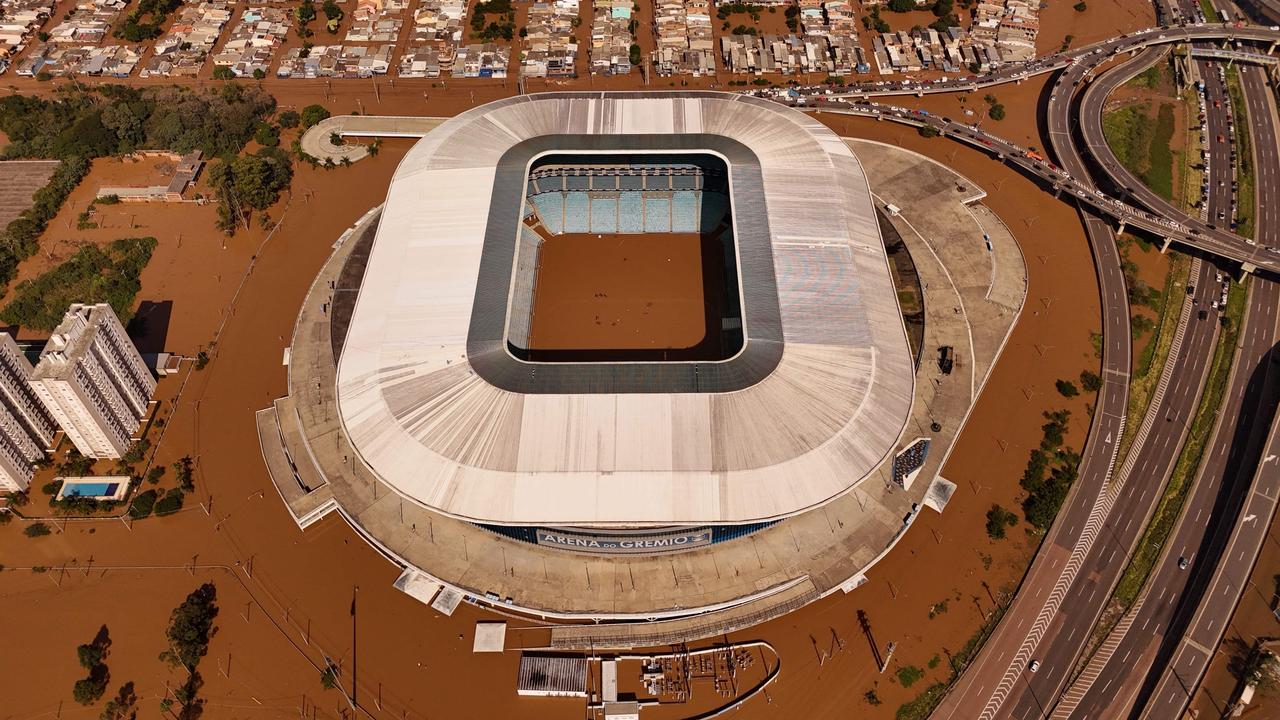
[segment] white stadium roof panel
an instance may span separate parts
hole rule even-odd
[[[393,179],[339,363],[339,407],[347,435],[369,468],[403,496],[446,514],[494,524],[657,525],[753,522],[787,516],[825,502],[862,481],[894,450],[912,403],[914,369],[865,177],[858,161],[834,133],[803,113],[749,97],[717,93],[568,93],[521,96],[481,106],[447,121],[418,142],[404,158]],[[517,149],[555,148],[562,138],[573,147],[626,147],[634,138],[642,150],[721,141],[750,152],[729,153],[736,233],[759,233],[764,245],[742,256],[748,349],[739,360],[704,364],[674,380],[639,365],[523,364],[489,344],[479,358],[476,327],[506,327],[492,308],[506,308],[506,297],[490,297],[489,287],[508,288],[484,270],[486,253],[517,240],[490,217],[515,225],[521,209],[503,178],[525,173]],[[768,282],[754,283],[746,265],[765,262]],[[781,317],[780,337],[771,338],[769,312]],[[491,363],[515,373],[495,383]],[[765,293],[775,305],[754,304]]]

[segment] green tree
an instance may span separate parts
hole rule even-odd
[[[995,103],[989,108],[988,115],[994,120],[999,121],[1004,119],[1006,115],[1005,107],[999,103]]]
[[[216,587],[211,583],[205,583],[189,594],[183,603],[173,610],[166,633],[169,645],[159,658],[175,666],[182,666],[193,672],[200,660],[207,652],[209,640],[218,611]]]
[[[194,490],[194,482],[193,478],[194,464],[193,459],[189,456],[185,456],[174,462],[172,466],[180,486],[183,490],[188,491]]]
[[[106,625],[102,625],[91,642],[77,646],[77,656],[79,664],[85,669],[90,670],[99,665],[103,664],[109,653],[111,642],[109,631]]]
[[[212,73],[212,78],[220,80],[233,80],[237,77],[230,67],[220,65],[215,67]]]
[[[899,13],[903,13],[910,12],[916,9],[916,5],[915,0],[889,0],[888,7],[892,12]]]
[[[122,684],[115,697],[109,700],[98,720],[134,720],[137,716],[136,704],[137,700],[134,684],[132,681]]]
[[[280,113],[276,119],[280,127],[290,129],[298,127],[301,120],[299,113],[292,110],[287,110]]]
[[[154,512],[156,516],[161,517],[171,515],[179,511],[183,507],[184,501],[184,492],[179,489],[175,489],[168,492],[155,503]]]
[[[78,703],[84,705],[91,705],[101,698],[105,692],[110,681],[109,669],[104,665],[99,665],[92,670],[89,676],[76,682],[73,687],[73,699]]]
[[[1080,377],[1081,386],[1087,392],[1098,392],[1102,387],[1103,383],[1101,377],[1095,373],[1086,370],[1081,372]]]
[[[33,538],[46,536],[52,533],[49,526],[42,522],[36,522],[29,525],[24,528],[24,534],[28,537]]]
[[[1009,511],[997,504],[993,504],[986,515],[986,532],[991,539],[1002,539],[1006,537],[1006,529],[1017,524],[1017,517],[1014,513]]]
[[[642,60],[642,55],[640,46],[635,43],[631,43],[629,50],[629,61],[632,66],[639,66]]]
[[[305,130],[330,117],[330,112],[320,104],[312,104],[303,108],[300,115],[301,123],[301,127]]]
[[[1069,398],[1077,396],[1079,392],[1075,385],[1071,381],[1060,379],[1056,381],[1055,386],[1058,392],[1064,397]]]
[[[141,519],[150,515],[155,507],[158,495],[157,490],[150,489],[138,494],[132,501],[128,510],[129,516],[134,519]]]

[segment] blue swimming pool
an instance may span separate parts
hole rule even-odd
[[[63,497],[113,497],[119,489],[120,483],[96,482],[94,483],[66,483],[64,487]]]

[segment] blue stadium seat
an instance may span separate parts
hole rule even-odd
[[[544,226],[553,234],[560,234],[564,232],[564,197],[562,193],[552,192],[534,196],[530,199],[536,208]]]
[[[633,233],[638,234],[644,232],[644,219],[643,198],[640,192],[624,192],[619,196],[618,227],[618,233]]]
[[[614,195],[605,195],[595,194],[590,197],[590,233],[616,234],[618,230],[618,197]]]
[[[590,231],[589,218],[589,195],[585,192],[566,192],[564,196],[564,233],[586,233]]]
[[[689,191],[673,192],[671,204],[671,231],[675,233],[692,233],[698,231],[698,212],[697,193]]]
[[[644,229],[646,233],[671,232],[671,199],[666,197],[645,196]]]

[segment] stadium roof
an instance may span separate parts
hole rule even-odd
[[[404,497],[453,516],[497,524],[632,525],[739,523],[784,517],[823,503],[859,483],[893,451],[911,409],[914,370],[865,175],[855,157],[833,132],[803,113],[743,95],[697,93],[559,93],[513,97],[472,109],[440,125],[409,151],[393,178],[338,367],[339,408],[348,437],[369,468]],[[507,286],[528,150],[628,147],[679,149],[697,146],[728,155],[742,269],[747,351],[758,359],[740,365],[540,364],[518,362],[490,332],[505,319]],[[745,236],[755,231],[768,241],[754,257],[742,249]],[[708,384],[692,378],[731,372],[733,377]],[[765,302],[753,317],[751,292]],[[751,221],[744,203],[764,212]]]

